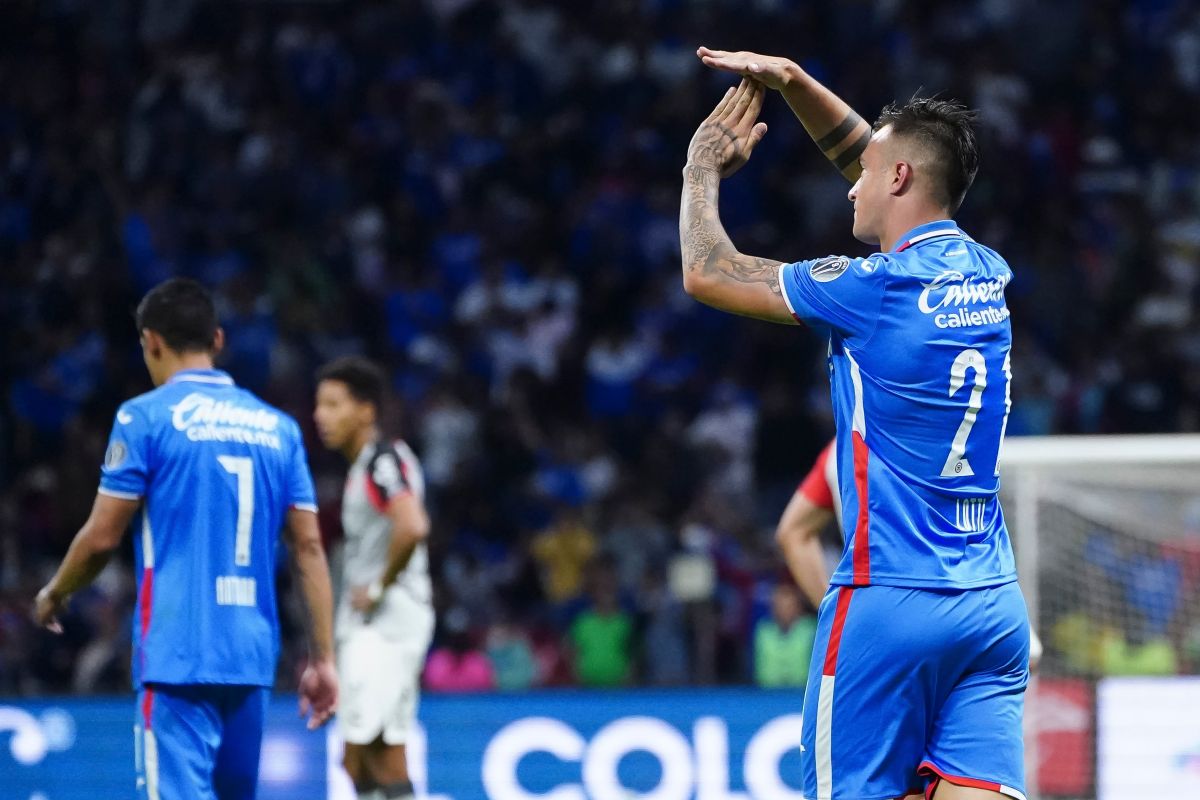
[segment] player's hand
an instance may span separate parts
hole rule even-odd
[[[697,51],[697,55],[706,66],[719,70],[735,73],[752,79],[773,90],[780,90],[787,86],[798,67],[794,62],[785,58],[763,55],[747,51],[733,51],[713,50],[702,46]]]
[[[308,716],[307,730],[314,730],[325,724],[333,715],[336,710],[338,695],[338,683],[332,659],[326,658],[310,662],[301,677],[299,684],[299,711],[301,717]]]
[[[39,591],[35,600],[33,616],[37,624],[56,634],[61,634],[63,630],[58,617],[65,610],[67,603],[67,597],[59,597],[55,595],[49,583]]]
[[[722,178],[728,178],[747,162],[753,150],[766,134],[767,125],[757,121],[765,95],[765,89],[761,83],[744,77],[738,87],[729,89],[714,110],[701,124],[692,138],[688,151],[688,164],[718,171]]]
[[[368,586],[356,586],[351,588],[350,593],[350,602],[353,609],[362,613],[369,615],[375,611],[383,597],[372,599]]]

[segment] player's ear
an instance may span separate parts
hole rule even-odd
[[[161,358],[165,344],[161,336],[156,332],[148,328],[141,331],[141,339],[144,353],[149,357],[155,360]]]
[[[213,340],[212,355],[215,357],[221,353],[224,347],[225,339],[223,328],[218,327],[215,332]]]
[[[903,161],[899,161],[894,164],[892,172],[890,188],[890,194],[898,196],[904,194],[911,188],[914,178],[912,167],[908,162]]]

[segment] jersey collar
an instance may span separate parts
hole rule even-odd
[[[355,463],[367,464],[384,445],[384,440],[380,437],[368,441],[361,449],[356,459]]]
[[[950,236],[963,237],[964,235],[953,220],[946,219],[927,223],[916,227],[903,236],[893,248],[891,252],[899,253],[917,244],[935,238]]]
[[[192,382],[217,385],[231,386],[235,383],[229,374],[221,370],[211,369],[187,369],[176,372],[166,383],[171,384],[182,382]]]

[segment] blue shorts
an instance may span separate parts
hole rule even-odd
[[[821,605],[803,716],[803,791],[809,800],[886,800],[932,790],[939,781],[987,789],[1024,800],[1022,713],[1028,673],[1029,624],[1026,607],[1017,582],[1000,586],[967,590],[933,590],[882,586],[832,587]]]
[[[251,686],[186,685],[152,684],[139,691],[137,721],[135,725],[135,755],[137,778],[137,797],[142,800],[252,800],[256,795],[263,727],[269,692],[267,688]]]

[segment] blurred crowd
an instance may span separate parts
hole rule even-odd
[[[1200,674],[1200,535],[1200,503],[1194,496],[1187,498],[1190,525],[1132,527],[1100,523],[1059,507],[1053,502],[1041,508],[1041,515],[1057,540],[1043,550],[1042,599],[1038,623],[1046,638],[1045,670],[1051,674],[1091,678],[1104,676]],[[1157,499],[1168,506],[1179,499],[1163,496]],[[1109,494],[1120,494],[1120,490],[1105,487]],[[1191,535],[1178,535],[1190,529]]]
[[[786,584],[769,532],[795,485],[832,430],[821,342],[807,332],[741,320],[702,308],[682,294],[678,271],[678,177],[689,137],[730,80],[697,64],[697,44],[790,55],[870,118],[885,102],[921,91],[960,96],[979,108],[984,165],[959,219],[966,230],[1010,260],[1016,370],[1009,433],[1196,431],[1200,422],[1200,139],[1200,8],[1182,0],[942,1],[630,0],[585,4],[527,0],[257,2],[12,0],[0,12],[0,693],[119,690],[126,686],[132,581],[130,548],[74,606],[63,638],[31,629],[27,604],[88,512],[113,412],[120,401],[148,388],[130,312],[142,292],[172,274],[192,275],[216,291],[229,343],[221,366],[307,426],[325,531],[336,554],[343,465],[310,435],[312,373],[323,360],[353,352],[378,358],[395,378],[394,431],[414,444],[428,472],[439,630],[425,679],[431,688],[804,681],[783,667],[811,644],[811,615]],[[723,219],[742,250],[785,260],[868,250],[851,239],[847,190],[776,96],[763,113],[771,131],[743,173],[723,187]],[[287,609],[280,685],[291,685],[304,648],[295,610]]]

